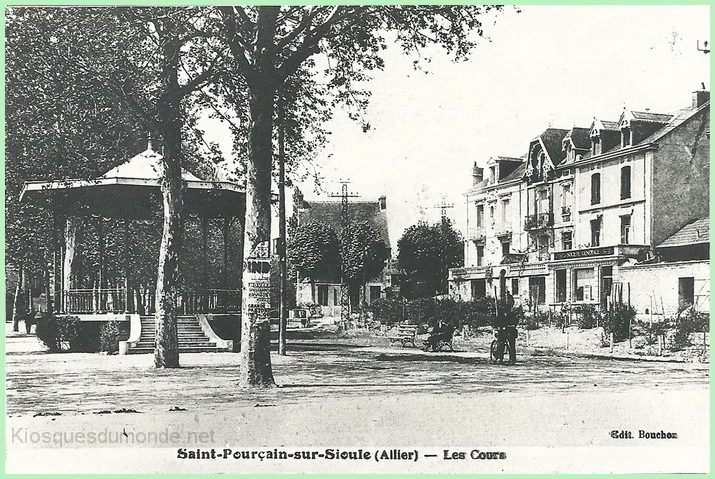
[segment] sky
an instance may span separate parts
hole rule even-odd
[[[482,40],[466,62],[453,63],[439,47],[427,52],[432,58],[427,73],[413,70],[413,58],[404,56],[398,48],[387,49],[385,70],[375,73],[368,86],[373,96],[365,116],[373,128],[366,133],[344,113],[339,111],[328,125],[330,140],[317,159],[325,191],[321,197],[314,193],[315,185],[309,181],[299,185],[309,201],[340,192],[340,179],[350,179],[350,190],[360,195],[360,200],[375,200],[382,195],[387,195],[388,221],[393,250],[404,229],[420,220],[438,222],[443,202],[454,206],[445,210],[460,231],[464,229],[466,206],[464,194],[471,185],[472,163],[483,165],[494,155],[522,157],[530,140],[547,128],[589,127],[594,117],[616,121],[624,108],[665,113],[689,106],[692,92],[704,83],[709,90],[709,56],[697,50],[697,44],[709,39],[709,6],[523,6],[519,14],[508,7],[504,13],[486,17],[484,30],[490,41]]]

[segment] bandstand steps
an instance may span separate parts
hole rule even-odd
[[[179,353],[200,352],[218,352],[227,351],[223,348],[219,348],[215,342],[210,341],[204,332],[195,316],[179,316],[177,319],[177,326],[179,345]],[[141,316],[141,332],[139,341],[127,351],[131,354],[153,353],[155,341],[155,320],[153,316]]]

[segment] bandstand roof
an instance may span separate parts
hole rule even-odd
[[[99,215],[116,218],[141,219],[149,218],[161,203],[160,179],[162,154],[152,151],[151,147],[95,179],[75,179],[26,182],[21,193],[20,200],[40,198],[50,195],[61,204],[57,205],[66,214],[79,216],[88,215]],[[188,213],[206,217],[244,216],[245,208],[245,191],[243,187],[231,182],[203,180],[182,168],[182,178],[187,186],[184,195],[185,207]]]

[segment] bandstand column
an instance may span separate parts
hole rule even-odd
[[[223,285],[224,289],[229,289],[228,260],[228,246],[231,217],[225,217],[223,227],[222,229],[223,237]]]
[[[69,296],[68,292],[71,288],[72,267],[74,262],[76,246],[77,223],[76,218],[70,215],[66,217],[65,221],[64,236],[64,249],[62,271],[62,278],[60,294],[61,300],[61,310],[64,312],[70,312]]]
[[[209,224],[209,219],[206,217],[202,217],[201,220],[201,276],[201,287],[203,290],[200,296],[201,300],[201,306],[204,312],[208,312],[209,296],[208,291],[209,287],[208,274],[208,263],[207,240]]]
[[[124,246],[123,250],[124,258],[124,289],[125,313],[133,312],[132,302],[133,296],[130,287],[131,286],[129,277],[130,265],[130,236],[131,220],[125,217],[124,222],[124,235],[123,240]]]

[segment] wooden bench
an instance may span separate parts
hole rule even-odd
[[[411,343],[413,347],[417,347],[415,341],[417,333],[418,325],[406,324],[401,324],[397,326],[397,331],[392,336],[388,336],[391,345],[399,342],[403,347]]]
[[[454,332],[453,330],[448,339],[447,338],[439,340],[436,346],[436,349],[433,350],[437,352],[440,351],[445,347],[449,347],[450,352],[454,352],[453,345]],[[425,348],[426,351],[429,348]]]
[[[449,347],[450,351],[454,352],[453,346],[452,342],[453,342],[454,333],[453,331],[451,335],[450,335],[449,339],[443,339],[438,342],[437,347],[437,351],[439,351],[444,347]]]

